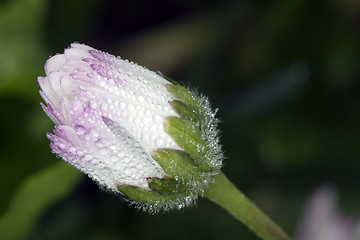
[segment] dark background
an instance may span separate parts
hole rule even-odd
[[[348,0],[316,1],[309,0],[241,1],[121,1],[68,0],[58,1],[35,0],[0,1],[0,188],[0,215],[0,232],[16,232],[14,239],[186,239],[257,239],[253,234],[219,207],[204,199],[200,199],[197,207],[152,216],[128,206],[115,196],[100,189],[90,180],[71,168],[61,177],[55,177],[49,169],[63,161],[52,154],[45,133],[52,130],[53,124],[41,110],[36,77],[44,75],[43,65],[49,56],[62,51],[73,42],[77,41],[136,62],[153,70],[159,70],[172,78],[198,89],[209,97],[214,108],[218,108],[223,147],[226,157],[223,172],[243,191],[291,235],[295,234],[304,204],[314,189],[324,183],[334,184],[339,194],[339,207],[345,214],[357,217],[360,212],[359,170],[360,164],[359,136],[360,132],[360,2]],[[46,190],[30,180],[49,171]],[[63,182],[70,176],[80,176],[67,185]],[[68,189],[63,194],[55,194],[62,187]],[[30,191],[21,190],[28,182]],[[6,220],[13,228],[6,228]]]

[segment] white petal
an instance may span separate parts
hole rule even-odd
[[[68,60],[81,60],[82,58],[91,57],[91,56],[87,50],[83,48],[69,48],[64,51],[65,58]]]
[[[59,71],[64,70],[64,67],[66,59],[64,55],[62,54],[58,54],[48,59],[45,65],[45,71],[46,75],[47,75],[54,71]]]
[[[93,48],[88,46],[84,44],[76,43],[72,43],[71,46],[71,48],[75,48],[82,49],[88,51],[88,50],[92,50]]]

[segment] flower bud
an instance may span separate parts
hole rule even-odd
[[[82,44],[74,43],[64,53],[53,56],[45,64],[46,77],[38,77],[40,93],[46,104],[41,103],[44,110],[56,125],[52,133],[48,133],[52,152],[85,173],[103,188],[122,195],[139,208],[153,212],[192,205],[220,170],[223,156],[220,148],[215,113],[211,109],[207,98],[192,92],[164,76],[130,62]]]

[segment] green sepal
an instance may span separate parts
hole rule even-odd
[[[153,191],[130,185],[120,185],[117,187],[120,192],[128,198],[134,201],[139,202],[143,202],[151,204],[157,204],[164,201],[169,200],[167,199],[172,200],[176,198],[175,196],[168,195]]]
[[[200,120],[197,114],[194,110],[189,108],[187,105],[182,102],[178,100],[174,100],[170,102],[170,103],[173,109],[176,111],[179,116],[185,119],[193,121],[195,123],[200,123]]]
[[[197,113],[201,111],[199,111],[199,106],[203,106],[202,105],[198,98],[190,91],[184,87],[180,85],[170,85],[171,84],[167,85],[168,92],[170,92],[177,98],[186,105]]]
[[[211,170],[211,169],[205,157],[208,150],[204,142],[201,137],[201,134],[199,128],[195,127],[193,122],[189,121],[190,120],[183,119],[176,117],[171,116],[166,118],[164,125],[165,130],[175,141],[181,148],[185,150],[194,161],[196,165],[198,165],[199,169],[203,171],[207,171]]]
[[[167,116],[165,123],[167,123],[173,127],[179,129],[179,130],[188,134],[199,143],[203,142],[201,134],[201,130],[200,130],[199,126],[190,120],[185,119],[173,116],[169,116],[168,118]]]
[[[173,79],[163,74],[163,73],[159,71],[155,72],[160,76],[162,77],[171,83],[175,85],[178,85],[179,83]]]
[[[181,183],[180,182],[170,178],[171,179],[165,178],[166,179],[160,178],[147,178],[147,179],[149,186],[153,191],[165,194],[175,194],[181,192],[183,192],[187,190],[186,185]]]
[[[154,159],[171,178],[175,178],[177,180],[182,180],[187,182],[190,181],[199,175],[199,171],[198,168],[194,162],[186,152],[179,150],[167,148],[162,148],[155,150],[152,154],[153,159]]]

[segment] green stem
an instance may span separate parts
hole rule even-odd
[[[231,183],[223,173],[219,173],[215,178],[215,182],[205,191],[204,196],[221,206],[231,214],[237,219],[242,222],[262,239],[265,240],[290,240],[290,239],[277,224],[276,224],[252,202],[239,190]]]

